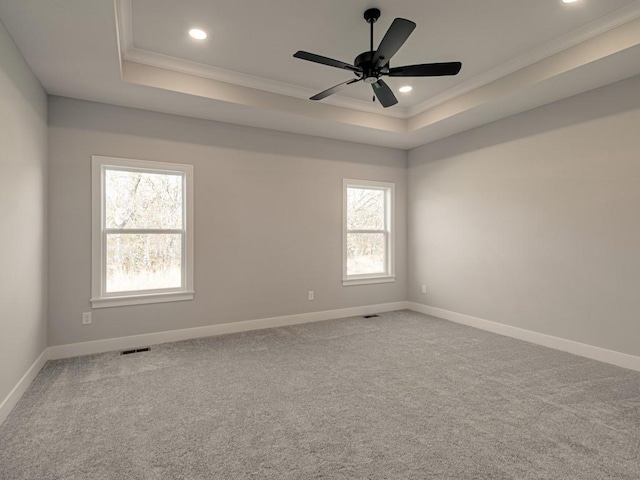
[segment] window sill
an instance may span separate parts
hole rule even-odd
[[[93,308],[103,308],[125,306],[148,304],[181,301],[192,300],[195,292],[191,291],[182,292],[160,293],[136,295],[131,295],[115,297],[93,298],[90,300]]]
[[[386,275],[382,276],[371,277],[351,278],[343,278],[342,286],[370,285],[368,284],[394,283],[396,278],[395,275]]]

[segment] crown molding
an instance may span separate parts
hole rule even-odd
[[[460,84],[411,107],[406,108],[382,109],[368,102],[334,95],[322,102],[327,104],[348,109],[400,119],[410,119],[442,104],[446,103],[516,72],[640,18],[640,0],[639,0],[608,15],[511,59]],[[301,99],[306,99],[318,92],[308,88],[232,71],[137,48],[133,44],[132,0],[114,0],[116,6],[118,42],[120,47],[120,60],[160,68],[182,74],[187,74],[240,86]]]
[[[317,90],[276,81],[210,66],[140,49],[134,47],[127,50],[122,60],[144,65],[161,68],[179,73],[192,75],[254,89],[306,100],[317,93]],[[359,100],[336,96],[326,99],[324,103],[336,106],[369,113],[374,113],[379,115],[403,119],[409,116],[406,109],[383,110],[377,105]]]
[[[413,117],[441,104],[451,100],[529,66],[628,23],[640,17],[640,1],[637,1],[585,26],[581,27],[538,47],[533,49],[498,66],[474,77],[425,101],[415,105],[407,109],[409,117]]]
[[[132,0],[115,0],[121,61],[127,61],[165,69],[179,73],[188,74],[267,92],[303,99],[307,99],[316,94],[317,90],[246,74],[186,60],[135,47],[133,41]],[[402,119],[408,118],[409,114],[406,108],[398,108],[381,110],[379,106],[365,101],[338,96],[324,99],[324,103],[349,109]]]
[[[116,30],[119,54],[121,63],[125,56],[127,51],[133,48],[133,27],[132,4],[132,0],[114,0],[114,4],[116,17]]]

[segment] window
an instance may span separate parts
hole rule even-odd
[[[96,308],[193,299],[193,166],[144,161],[92,156],[92,306]]]
[[[394,184],[390,183],[344,179],[343,184],[343,206],[344,210],[343,241],[343,286],[391,282],[395,281],[394,260],[394,220],[393,216],[394,194]]]

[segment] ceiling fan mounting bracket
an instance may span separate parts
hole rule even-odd
[[[364,14],[364,18],[367,22],[368,23],[374,23],[380,18],[381,12],[379,9],[375,8],[371,8],[367,10],[366,10]]]

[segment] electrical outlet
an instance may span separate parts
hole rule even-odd
[[[83,325],[87,325],[92,323],[91,312],[83,312],[82,315],[82,323]]]
[[[422,294],[426,294],[427,292],[427,287],[426,285],[422,285],[421,288],[421,292]]]
[[[314,299],[314,291],[309,291],[308,294],[308,299],[309,301],[313,301]]]

